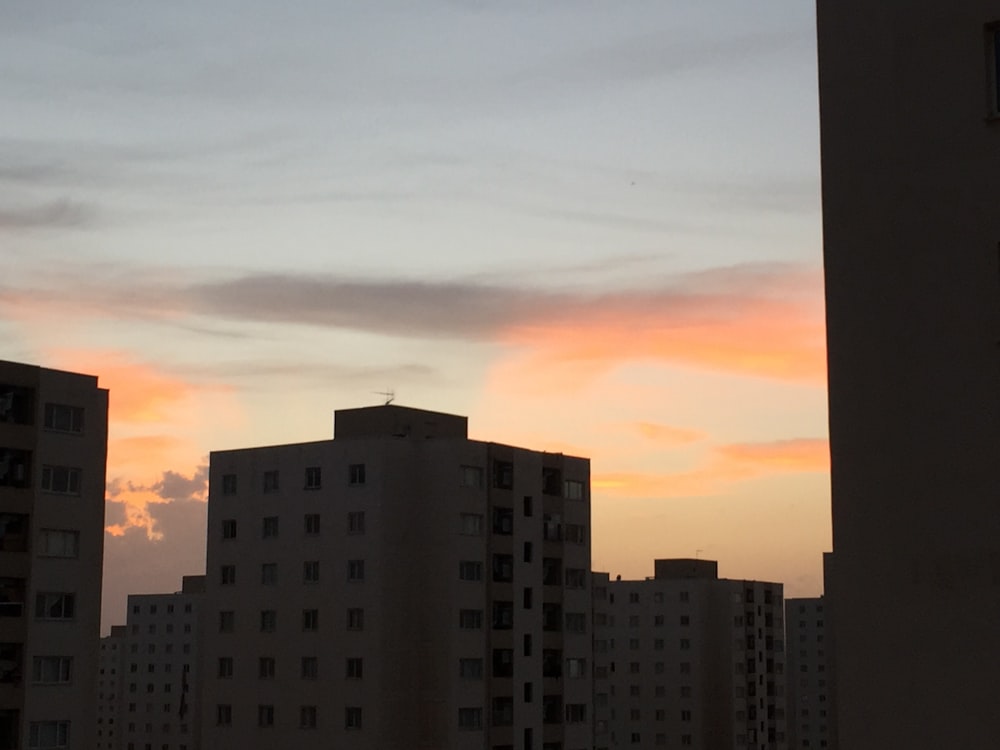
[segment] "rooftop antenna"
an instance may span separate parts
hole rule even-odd
[[[394,401],[395,397],[394,390],[390,389],[380,392],[374,392],[379,395],[385,398],[383,406],[388,406]]]

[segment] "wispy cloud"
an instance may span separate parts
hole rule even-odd
[[[689,444],[701,441],[707,438],[707,434],[702,431],[661,424],[646,422],[639,422],[633,426],[636,431],[645,438],[660,444],[672,446]]]
[[[96,210],[92,205],[67,199],[62,199],[24,207],[0,207],[0,230],[37,229],[58,229],[87,227],[93,225],[97,215]]]

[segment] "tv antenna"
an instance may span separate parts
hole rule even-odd
[[[394,401],[395,397],[395,392],[391,389],[387,389],[389,390],[378,392],[374,392],[378,395],[382,396],[384,399],[384,406],[388,406]]]

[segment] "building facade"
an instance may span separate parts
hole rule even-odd
[[[704,750],[783,750],[787,747],[782,584],[717,578],[717,562],[679,559],[655,561],[655,577],[634,581],[613,580],[595,573],[595,747],[612,749],[697,748]]]
[[[180,592],[164,594],[129,594],[125,641],[126,649],[118,733],[123,750],[198,750],[201,709],[200,639],[203,629],[205,576],[185,576]]]
[[[0,361],[0,748],[54,747],[90,750],[96,745],[98,654],[103,548],[108,399],[108,391],[99,388],[95,377]]]
[[[399,750],[415,748],[581,750],[592,747],[591,619],[589,461],[468,439],[466,418],[395,406],[337,411],[334,440],[212,453],[211,457],[207,575],[207,612],[202,738],[205,747],[276,747]]]
[[[987,0],[913,1],[818,0],[818,25],[833,534],[825,587],[834,655],[833,672],[840,747],[854,750],[939,747],[994,748],[1000,735],[1000,713],[996,709],[1000,647],[994,624],[1000,620],[1000,513],[997,508],[1000,443],[1000,310],[998,288],[1000,113],[998,53],[1000,6]]]
[[[122,714],[121,707],[123,703],[126,672],[126,658],[127,648],[126,641],[127,627],[122,625],[112,627],[109,635],[100,639],[99,668],[97,687],[98,695],[96,743],[97,750],[122,750]]]
[[[826,614],[824,597],[787,599],[785,605],[788,699],[787,725],[790,750],[826,749],[836,747],[832,741],[832,730],[835,719],[830,698],[830,677],[828,667],[828,646],[826,638]]]

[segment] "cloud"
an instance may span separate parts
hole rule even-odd
[[[618,497],[639,498],[672,498],[715,495],[734,483],[777,474],[829,471],[828,440],[819,438],[802,438],[768,442],[733,444],[715,446],[702,464],[688,471],[664,473],[636,472],[600,472],[592,475],[592,488],[595,493]]]
[[[22,208],[0,208],[0,230],[51,228],[55,229],[87,227],[95,223],[96,211],[92,205],[64,199]]]
[[[705,439],[707,435],[701,431],[661,424],[645,422],[638,422],[633,427],[640,435],[654,442],[672,446],[694,443]]]
[[[163,478],[152,486],[152,491],[160,497],[169,500],[183,500],[187,501],[194,499],[201,501],[207,500],[208,480],[208,464],[198,467],[192,477],[186,477],[179,473],[169,470],[164,472]],[[153,513],[154,520],[157,514]]]

